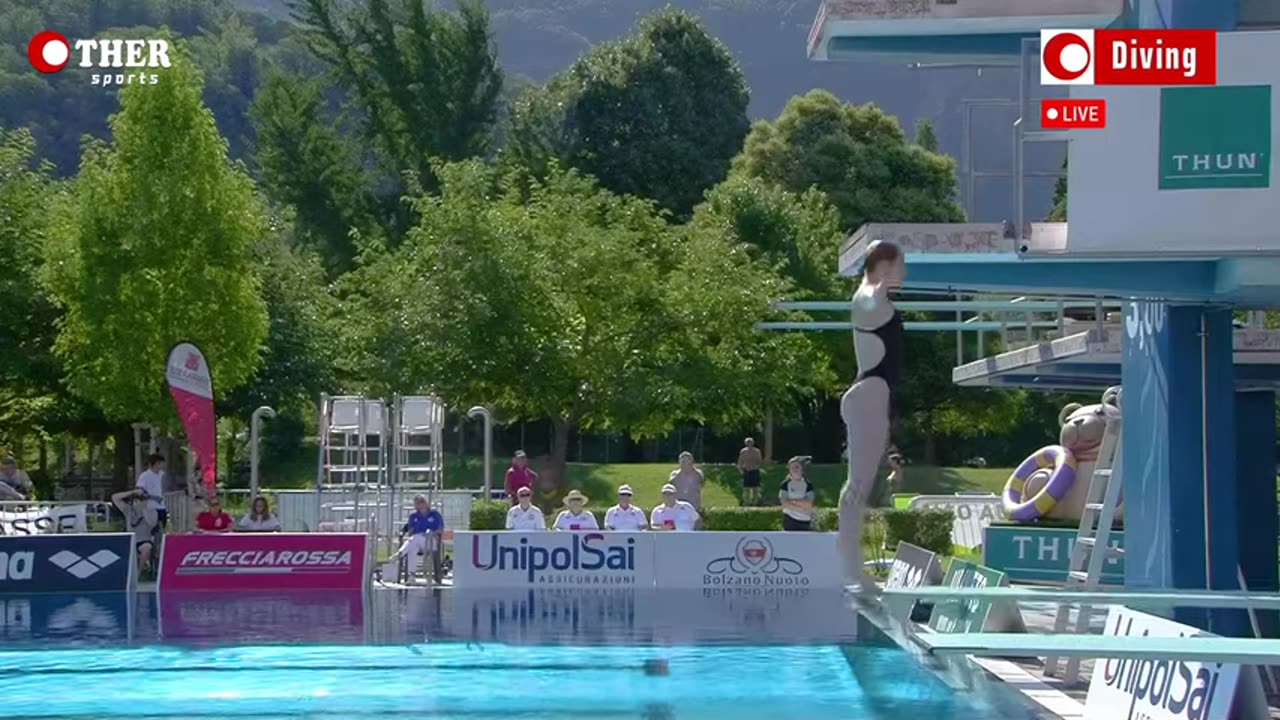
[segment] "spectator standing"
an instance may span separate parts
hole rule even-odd
[[[265,497],[259,496],[252,501],[250,512],[240,519],[234,530],[245,532],[277,532],[281,530],[281,525],[279,521],[270,511],[268,502]]]
[[[693,531],[701,520],[698,511],[691,503],[678,499],[676,486],[669,483],[662,487],[663,503],[653,509],[651,516],[651,526],[653,530],[680,531]]]
[[[0,500],[9,499],[18,500],[31,499],[33,484],[27,473],[19,468],[16,459],[11,456],[6,456],[0,463],[0,481],[10,492],[5,492],[1,489],[4,495]]]
[[[813,508],[815,497],[814,488],[807,478],[805,470],[805,459],[801,457],[793,457],[788,462],[788,476],[782,481],[779,491],[779,497],[783,510],[783,530],[788,531],[808,531],[812,530]]]
[[[892,494],[905,491],[905,470],[903,457],[897,449],[891,447],[887,459],[890,472],[881,491],[876,498],[878,506],[892,506]]]
[[[142,492],[152,510],[156,513],[158,526],[162,529],[166,527],[168,516],[164,498],[164,484],[165,458],[158,454],[151,454],[148,459],[148,468],[141,473],[137,478],[135,487]]]
[[[763,458],[761,452],[755,445],[753,438],[749,437],[744,440],[744,446],[740,451],[737,462],[737,466],[741,477],[743,492],[743,502],[747,505],[758,505],[760,501],[761,469],[763,464]]]
[[[605,517],[605,529],[615,531],[638,531],[648,529],[648,521],[645,513],[642,509],[631,504],[633,490],[629,485],[625,484],[618,488],[618,503],[607,511]]]
[[[138,567],[139,572],[148,567],[155,542],[155,534],[158,524],[156,514],[144,497],[137,489],[116,492],[110,498],[112,503],[124,516],[126,530],[133,534],[135,547],[138,557]]]
[[[705,480],[703,472],[695,466],[693,455],[686,451],[679,455],[679,467],[670,474],[669,483],[676,488],[677,499],[688,503],[696,509],[701,509],[701,493],[703,484]]]
[[[564,531],[598,530],[599,526],[594,514],[584,509],[588,501],[587,497],[575,488],[567,494],[564,501],[567,509],[560,512],[555,521],[554,529]]]
[[[412,558],[419,554],[430,555],[432,562],[433,577],[438,583],[442,576],[442,557],[440,551],[440,538],[444,529],[444,520],[442,514],[430,506],[428,499],[422,495],[417,495],[414,501],[414,510],[409,516],[401,531],[409,536],[397,551],[388,558],[384,567],[392,569],[391,575],[395,574],[395,565],[401,557],[408,555]],[[388,575],[384,568],[384,577]]]
[[[516,505],[518,501],[518,492],[520,488],[526,487],[532,490],[538,476],[528,465],[526,453],[522,450],[517,450],[513,457],[512,463],[506,472],[504,485],[508,497],[512,505]]]
[[[207,500],[207,509],[199,514],[196,524],[198,533],[225,533],[231,531],[234,525],[234,519],[222,508],[219,500],[215,497]]]
[[[543,531],[547,529],[545,517],[541,509],[531,504],[532,490],[528,487],[522,487],[516,492],[517,504],[510,508],[507,515],[505,526],[507,530],[530,531]]]

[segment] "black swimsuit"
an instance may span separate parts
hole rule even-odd
[[[871,334],[880,339],[884,348],[883,359],[873,367],[860,371],[855,382],[872,377],[879,377],[885,381],[891,392],[900,380],[901,371],[902,346],[904,326],[901,314],[895,310],[891,318],[875,329],[854,328],[856,332]]]

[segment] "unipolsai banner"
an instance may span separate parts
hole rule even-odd
[[[211,371],[201,350],[193,344],[185,342],[176,344],[170,351],[166,366],[166,380],[177,411],[189,444],[199,460],[202,479],[206,487],[208,497],[213,498],[216,493],[217,456],[216,449],[216,419]]]

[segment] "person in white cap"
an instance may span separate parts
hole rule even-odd
[[[700,516],[692,504],[677,499],[677,488],[669,482],[662,487],[662,493],[663,503],[653,509],[651,516],[651,525],[653,530],[686,531],[694,530],[700,520]]]
[[[583,509],[589,499],[578,490],[574,489],[567,494],[564,501],[567,509],[560,512],[554,524],[554,529],[564,531],[598,530],[599,526],[594,514]]]
[[[638,531],[648,529],[648,521],[645,513],[642,509],[631,504],[633,491],[630,485],[624,484],[618,488],[618,503],[607,511],[605,517],[605,529],[616,531]]]
[[[517,504],[511,507],[507,514],[506,525],[506,530],[533,531],[543,531],[547,529],[544,515],[540,508],[531,504],[532,489],[526,486],[518,489],[516,493]]]

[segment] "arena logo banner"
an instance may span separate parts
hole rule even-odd
[[[164,540],[157,590],[162,594],[169,591],[240,590],[361,590],[369,577],[366,569],[367,535],[358,533],[272,533],[268,534],[221,534],[167,535]]]
[[[87,514],[85,504],[58,506],[23,506],[23,509],[11,509],[0,511],[0,535],[15,535],[19,536],[43,534],[71,534],[87,532]]]
[[[243,638],[247,642],[260,644],[265,641],[281,642],[363,643],[365,639],[365,594],[361,589],[323,592],[241,591],[226,593],[204,591],[194,592],[168,591],[160,596],[159,624],[162,636],[167,639],[227,641]]]
[[[834,533],[798,532],[739,533],[735,532],[699,532],[695,533],[655,533],[655,574],[659,588],[678,588],[831,589],[843,587]]]
[[[217,468],[216,437],[216,419],[211,371],[201,350],[193,344],[184,342],[174,346],[169,353],[166,369],[166,378],[170,392],[189,444],[197,456],[208,496],[214,498]]]
[[[105,592],[81,595],[68,594],[18,595],[0,597],[0,642],[17,643],[47,640],[75,640],[126,641],[130,636],[130,592]]]
[[[101,591],[125,592],[132,588],[135,559],[132,533],[94,533],[90,534],[65,534],[13,535],[0,537],[0,593],[96,592]]]
[[[1242,679],[1241,667],[1237,665],[1150,659],[1099,659],[1095,663],[1086,701],[1084,716],[1088,720],[1101,720],[1105,718],[1142,718],[1148,720],[1180,720],[1188,718],[1203,720],[1226,720],[1230,716],[1238,685]],[[1117,605],[1109,610],[1103,634],[1110,636],[1138,636],[1169,637],[1212,636],[1195,628]],[[1245,713],[1239,717],[1266,717],[1265,711],[1260,715]]]
[[[536,533],[517,532],[456,532],[455,537],[454,583],[456,587],[478,587],[569,586],[586,588],[629,587],[651,588],[654,583],[654,536],[647,533],[591,532]]]

